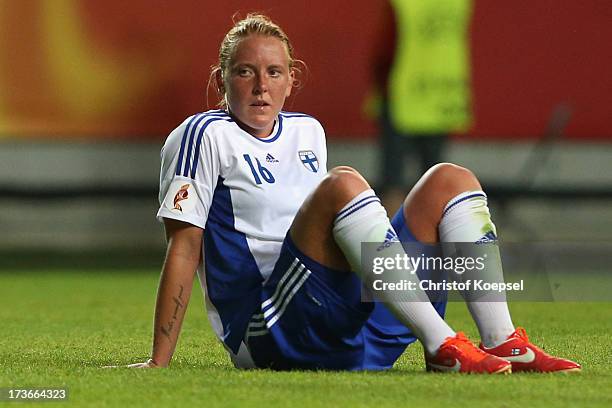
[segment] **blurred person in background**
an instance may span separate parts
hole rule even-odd
[[[449,133],[468,130],[471,120],[469,50],[469,28],[472,4],[470,0],[385,0],[383,15],[373,61],[376,89],[373,98],[368,102],[370,113],[378,116],[381,132],[381,192],[384,205],[390,213],[400,205],[407,193],[406,186],[410,186],[430,167],[443,161],[444,152]],[[415,160],[418,165],[418,175],[413,175],[410,180],[404,180],[405,166],[408,160]]]

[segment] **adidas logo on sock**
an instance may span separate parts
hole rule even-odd
[[[280,161],[276,159],[272,156],[272,155],[268,153],[266,156],[266,162],[273,163],[277,163]]]
[[[382,249],[387,248],[394,242],[399,242],[398,236],[392,228],[389,228],[386,233],[385,239],[383,243],[377,248],[377,251],[381,251]]]
[[[481,238],[477,241],[476,240],[476,244],[481,244],[495,242],[497,241],[497,238],[495,234],[491,231],[489,231]]]

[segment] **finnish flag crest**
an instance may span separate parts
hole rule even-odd
[[[316,156],[312,150],[303,150],[298,152],[299,157],[303,165],[309,170],[316,173],[319,168],[319,164],[318,160]]]

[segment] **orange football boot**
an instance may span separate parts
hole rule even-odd
[[[496,347],[491,348],[487,348],[480,344],[480,349],[488,353],[499,357],[511,363],[513,372],[525,371],[544,372],[574,372],[581,371],[581,367],[579,363],[549,355],[541,349],[530,342],[524,328],[518,327],[503,343]]]
[[[501,373],[509,374],[512,370],[512,364],[503,359],[487,353],[476,347],[462,332],[458,332],[454,337],[448,337],[440,347],[435,356],[425,355],[426,365],[427,371],[494,374]]]

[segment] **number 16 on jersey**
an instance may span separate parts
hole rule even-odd
[[[251,170],[255,180],[256,184],[258,185],[262,184],[262,179],[267,182],[271,184],[275,182],[275,178],[269,170],[261,165],[260,161],[256,157],[255,159],[257,166],[257,170],[255,167],[249,154],[244,154],[243,157],[248,164]]]

